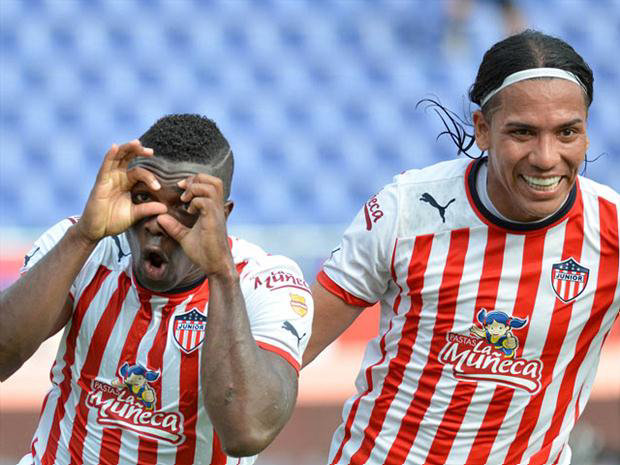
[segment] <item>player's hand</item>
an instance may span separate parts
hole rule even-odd
[[[184,179],[178,184],[184,191],[179,200],[187,204],[187,213],[198,216],[192,227],[186,226],[169,214],[159,215],[157,219],[159,223],[170,236],[181,244],[184,251],[192,261],[198,265],[208,276],[229,271],[234,267],[233,261],[229,246],[226,225],[226,211],[224,203],[223,185],[221,179],[202,173]]]
[[[76,226],[83,237],[90,241],[95,242],[106,236],[119,234],[127,229],[134,223],[143,217],[165,213],[167,209],[164,204],[156,202],[150,202],[139,204],[133,204],[130,192],[133,185],[141,181],[154,190],[160,189],[160,184],[152,173],[141,167],[135,167],[128,170],[128,163],[137,156],[147,157],[153,155],[152,149],[143,147],[138,139],[118,146],[113,144],[106,154],[82,215]]]

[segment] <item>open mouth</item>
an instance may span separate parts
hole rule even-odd
[[[144,256],[144,268],[148,277],[154,280],[161,279],[166,270],[167,266],[167,260],[165,256],[160,252],[155,250],[146,250]]]

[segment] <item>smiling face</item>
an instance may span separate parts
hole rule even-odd
[[[126,232],[132,255],[133,271],[140,284],[150,290],[158,292],[168,292],[191,285],[205,276],[201,268],[189,259],[178,242],[170,237],[159,224],[155,215],[138,221]],[[210,165],[188,162],[173,162],[160,158],[155,157],[138,160],[137,164],[153,173],[162,187],[155,192],[142,182],[135,184],[130,192],[133,203],[142,203],[152,201],[163,203],[168,209],[168,213],[185,226],[191,228],[198,218],[198,214],[190,214],[187,210],[189,205],[179,200],[183,190],[177,186],[178,182],[198,173],[214,174]],[[224,207],[227,216],[232,208],[232,202],[226,202]]]
[[[125,383],[136,386],[141,386],[145,384],[146,380],[146,379],[143,375],[139,375],[134,373],[125,379]]]
[[[538,79],[521,81],[506,88],[498,94],[499,104],[491,113],[488,121],[479,110],[473,115],[477,146],[489,153],[487,186],[489,197],[498,211],[511,220],[526,222],[540,220],[552,214],[562,206],[576,180],[579,168],[584,159],[588,144],[586,130],[587,108],[584,93],[578,84],[562,79]]]
[[[496,336],[500,336],[504,335],[507,331],[509,329],[507,325],[504,324],[497,321],[493,321],[492,323],[486,325],[486,328],[491,335]]]

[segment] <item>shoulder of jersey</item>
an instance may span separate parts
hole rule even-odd
[[[394,177],[394,184],[402,185],[411,184],[422,184],[441,181],[447,181],[456,178],[462,178],[468,165],[471,163],[471,159],[460,158],[452,160],[444,161],[419,169],[410,169]]]
[[[129,246],[124,233],[117,236],[109,236],[101,239],[89,257],[89,262],[96,261],[100,264],[110,269],[119,269],[125,267],[128,259],[131,255]],[[48,241],[50,246],[58,242],[65,234],[70,227],[78,221],[79,216],[71,216],[60,221],[50,228],[42,237],[42,241]],[[53,243],[49,243],[50,239]]]
[[[248,241],[234,236],[229,236],[232,244],[231,250],[235,264],[245,263],[241,275],[242,278],[278,268],[288,270],[302,275],[299,266],[291,259],[282,255],[271,255],[259,246]]]
[[[620,194],[613,189],[609,186],[599,183],[591,179],[585,177],[579,176],[580,189],[584,195],[591,195],[599,197],[611,202],[620,207]]]

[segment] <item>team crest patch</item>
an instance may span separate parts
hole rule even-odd
[[[517,357],[516,352],[520,342],[512,331],[525,327],[529,320],[510,316],[504,312],[495,310],[488,313],[484,308],[477,313],[476,317],[478,324],[472,325],[469,331],[469,335],[450,332],[447,336],[447,342],[439,354],[439,361],[443,364],[452,368],[452,373],[455,378],[466,381],[489,381],[515,388],[522,389],[532,394],[537,393],[541,387],[542,362],[537,359],[531,360]]]
[[[553,264],[551,272],[551,281],[552,287],[557,297],[565,303],[573,300],[581,294],[587,285],[589,274],[589,269],[581,265],[571,257],[559,263]]]
[[[290,296],[290,304],[293,311],[294,311],[302,317],[306,315],[308,310],[305,297],[300,295],[291,293]]]
[[[175,316],[173,326],[174,339],[181,350],[188,354],[199,348],[205,338],[207,317],[196,308],[185,313]]]

